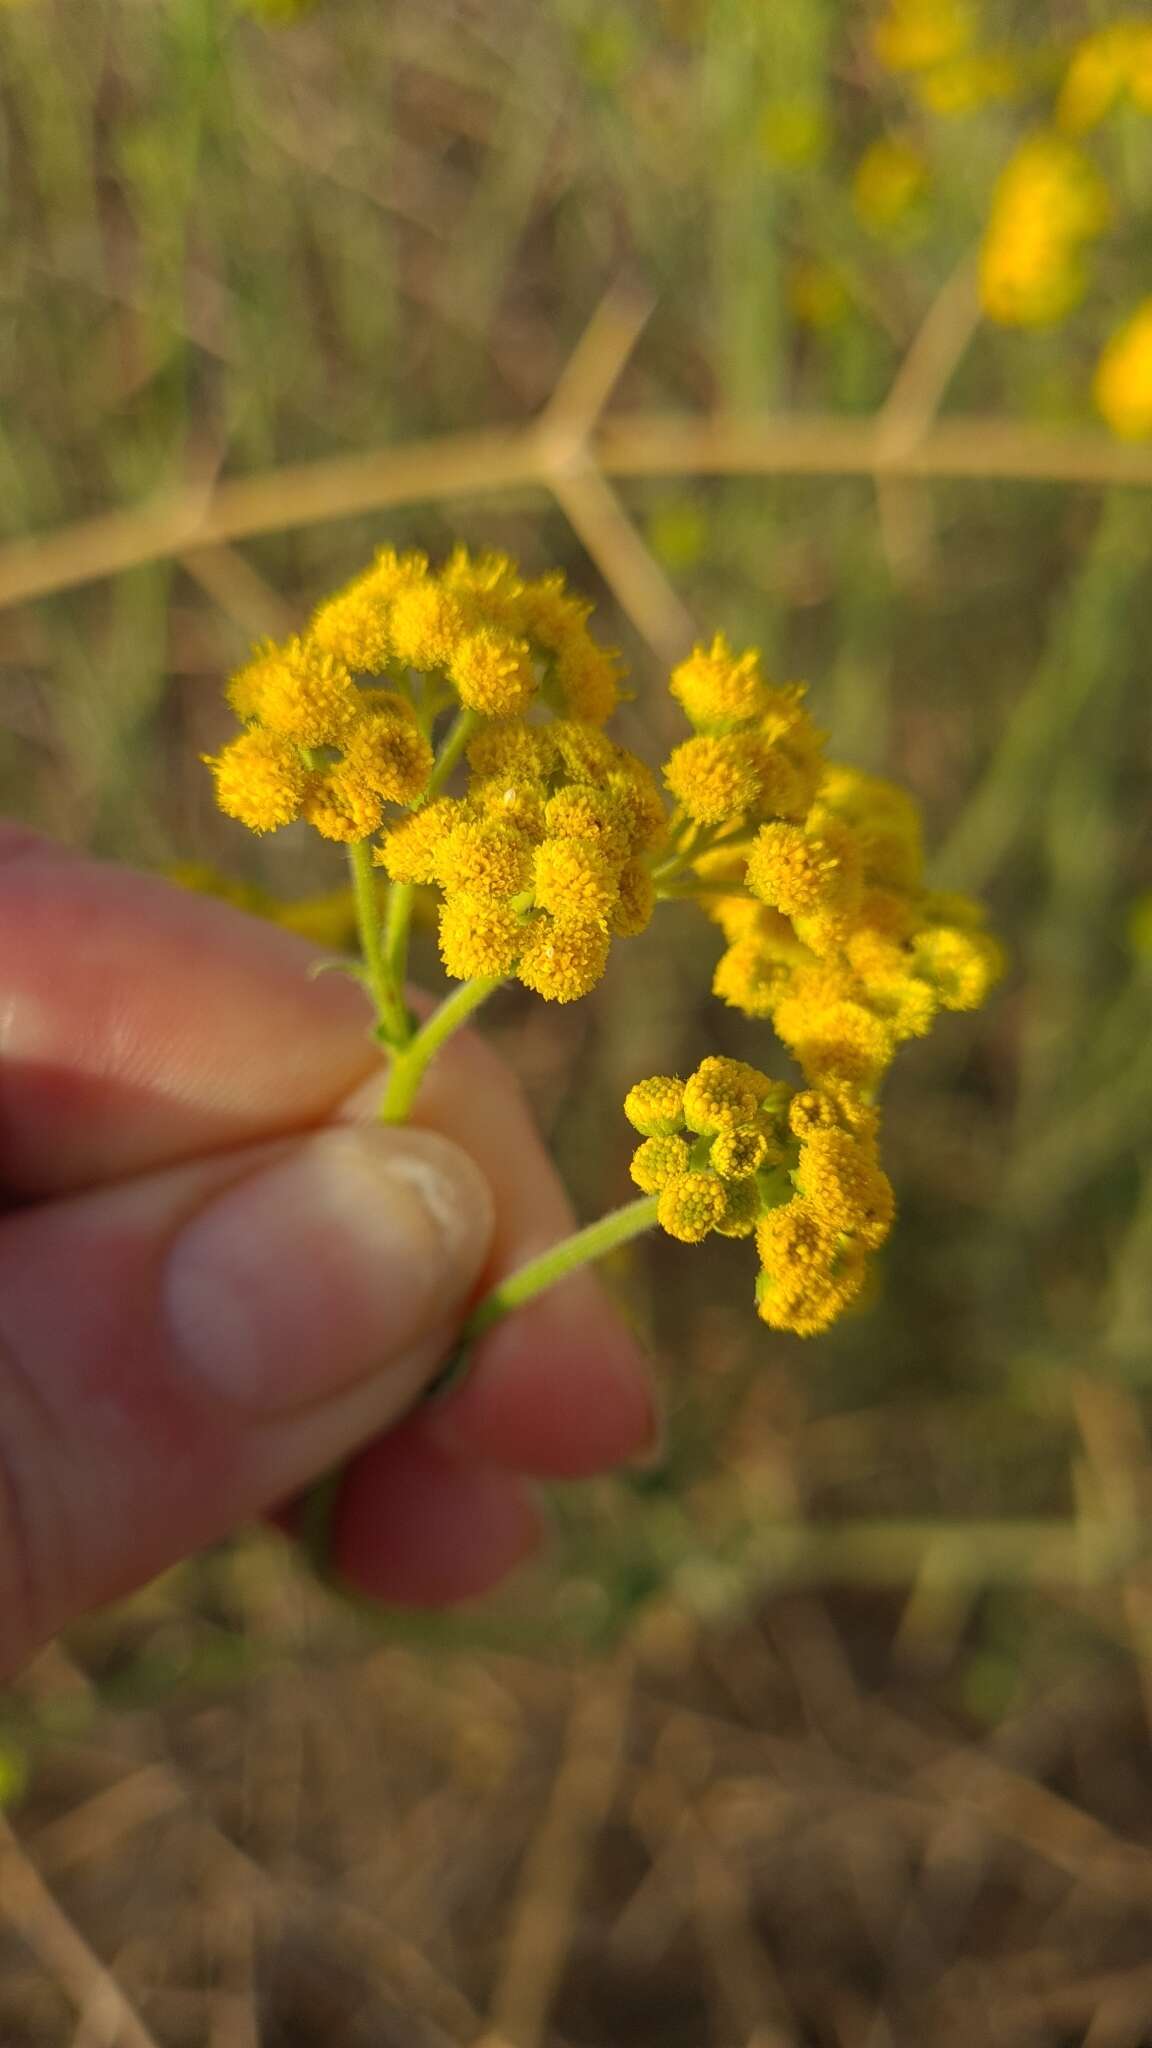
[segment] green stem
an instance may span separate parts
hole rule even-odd
[[[498,1282],[472,1311],[461,1337],[465,1346],[513,1310],[520,1307],[580,1267],[600,1259],[616,1248],[656,1225],[658,1197],[654,1195],[636,1198],[557,1243]]]
[[[366,839],[348,846],[360,943],[367,978],[375,1003],[380,1034],[389,1045],[402,1046],[410,1035],[410,1023],[400,987],[392,977],[383,947],[376,874],[372,859],[371,841]]]
[[[414,885],[410,883],[391,883],[388,892],[383,944],[385,961],[393,987],[402,992],[406,986],[409,936],[414,897]],[[411,1038],[411,1023],[407,1036]]]
[[[398,1125],[406,1120],[426,1069],[440,1047],[495,990],[503,985],[503,977],[479,977],[463,983],[436,1009],[417,1033],[405,1044],[394,1047],[386,1086],[379,1113],[382,1122]]]
[[[467,708],[460,711],[445,737],[421,799],[421,804],[427,803],[441,792],[463,754],[469,740],[479,724],[479,714]]]

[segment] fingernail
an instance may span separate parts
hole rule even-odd
[[[398,1362],[435,1331],[447,1331],[482,1267],[492,1229],[492,1202],[481,1172],[461,1150],[432,1133],[350,1124],[316,1133],[221,1194],[187,1224],[169,1253],[164,1290],[167,1314],[180,1359],[212,1390],[247,1408],[274,1414],[324,1399]]]

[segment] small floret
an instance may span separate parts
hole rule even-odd
[[[697,645],[690,657],[673,671],[669,684],[670,692],[681,703],[691,723],[702,728],[722,728],[759,715],[767,708],[767,692],[760,670],[760,655],[753,649],[735,656],[724,634],[718,632],[709,649]]]
[[[433,767],[434,757],[430,745],[418,728],[390,711],[367,717],[354,729],[346,745],[343,764],[346,779],[360,778],[367,791],[387,801],[411,805],[424,790]]]
[[[445,901],[441,906],[439,918],[439,940],[441,957],[447,974],[457,979],[468,980],[478,977],[501,977],[513,973],[523,939],[523,925],[508,904],[460,895]]]
[[[747,887],[764,903],[791,917],[845,906],[859,890],[859,871],[853,843],[846,829],[829,821],[820,834],[812,834],[794,824],[772,822],[761,827],[754,840],[747,867]]]
[[[520,715],[532,701],[537,685],[528,642],[489,625],[484,625],[464,634],[455,644],[448,663],[449,675],[464,705],[491,718]]]
[[[350,773],[341,762],[329,772],[316,778],[305,801],[304,814],[310,824],[324,837],[339,843],[354,844],[371,836],[380,826],[382,814],[382,799],[369,789],[361,777]]]
[[[638,936],[648,926],[655,908],[655,888],[650,871],[641,861],[627,862],[617,876],[618,896],[610,915],[610,928],[614,935],[622,937]]]
[[[741,734],[731,734],[718,737],[701,735],[676,746],[664,767],[664,778],[673,796],[687,815],[701,824],[718,824],[741,817],[758,801],[759,783],[754,755]]]
[[[812,1210],[831,1228],[857,1236],[872,1249],[882,1244],[891,1229],[895,1206],[890,1182],[877,1163],[872,1147],[843,1130],[814,1131],[802,1144],[794,1179],[798,1192],[810,1203]]]
[[[309,748],[341,744],[362,715],[363,708],[353,677],[346,664],[307,640],[295,639],[257,664],[251,680],[255,713],[265,727]]]
[[[763,1019],[772,1017],[783,988],[788,984],[790,973],[788,966],[765,948],[757,934],[753,932],[734,941],[720,957],[713,975],[712,992],[727,1004],[754,1018]]]
[[[292,822],[301,816],[311,777],[296,745],[281,735],[255,727],[229,742],[217,757],[204,757],[214,776],[217,803],[222,811],[258,833],[274,830]]]
[[[405,884],[430,884],[436,879],[435,870],[436,853],[444,837],[469,814],[457,799],[437,798],[391,826],[374,857],[394,882]]]
[[[754,1121],[759,1106],[770,1093],[773,1085],[769,1077],[745,1062],[720,1056],[711,1056],[704,1059],[685,1084],[683,1114],[689,1128],[707,1136]]]
[[[388,623],[389,606],[387,596],[373,588],[369,577],[357,581],[322,605],[313,616],[309,635],[319,648],[345,663],[350,669],[379,675],[386,669],[392,652],[392,643]]]
[[[679,1175],[666,1182],[660,1190],[657,1217],[659,1224],[670,1235],[685,1243],[698,1243],[721,1224],[728,1206],[728,1195],[724,1184],[717,1175],[704,1170]]]
[[[535,914],[529,923],[517,972],[523,984],[547,999],[566,1004],[587,994],[602,977],[607,961],[610,942],[607,930],[599,923],[559,922],[543,912]]]
[[[389,622],[394,653],[398,660],[422,671],[447,669],[460,642],[468,629],[468,616],[460,599],[434,579],[404,585],[393,598]]]
[[[619,899],[618,870],[610,863],[594,840],[546,837],[535,851],[534,882],[537,904],[555,917],[558,922],[604,922]]]
[[[751,1177],[774,1156],[781,1157],[779,1148],[772,1145],[765,1131],[752,1123],[723,1129],[715,1138],[710,1155],[710,1165],[725,1181],[742,1181]]]
[[[671,1180],[688,1174],[690,1154],[688,1144],[681,1136],[669,1135],[647,1137],[634,1153],[629,1168],[631,1179],[646,1194],[656,1194]]]
[[[555,667],[556,678],[566,712],[575,719],[601,725],[611,716],[619,701],[620,658],[614,651],[602,648],[584,632],[566,642],[557,655]]]
[[[913,961],[916,972],[924,976],[936,991],[943,1006],[950,1010],[967,1010],[979,1007],[1004,971],[1004,954],[999,944],[989,933],[941,925],[931,927],[919,934],[913,943]]]
[[[632,850],[628,818],[618,798],[612,793],[584,783],[569,783],[561,787],[548,801],[545,813],[546,832],[550,838],[570,838],[596,843],[610,862],[623,862]]]
[[[634,1128],[646,1136],[668,1135],[683,1129],[684,1084],[676,1077],[659,1075],[641,1080],[629,1090],[624,1102],[624,1113]]]
[[[459,893],[489,901],[506,900],[526,890],[531,877],[532,857],[530,842],[512,824],[493,817],[476,820],[467,819],[451,826],[439,840],[432,856],[433,876],[447,894]]]
[[[714,1227],[719,1235],[731,1238],[744,1238],[753,1235],[760,1215],[760,1197],[754,1178],[725,1181],[725,1207],[723,1215]]]

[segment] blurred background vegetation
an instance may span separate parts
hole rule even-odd
[[[455,537],[569,571],[634,669],[621,738],[655,761],[673,736],[660,678],[696,632],[763,646],[770,674],[806,677],[834,756],[898,777],[925,805],[937,881],[987,894],[1014,965],[986,1014],[954,1018],[897,1065],[886,1132],[902,1217],[868,1308],[816,1343],[777,1337],[754,1320],[738,1246],[642,1246],[613,1276],[664,1365],[671,1431],[659,1468],[564,1494],[547,1563],[476,1615],[365,1628],[335,1610],[269,1539],[242,1540],[81,1629],[0,1707],[0,1880],[9,1879],[7,2043],[582,2043],[1152,2042],[1151,1469],[1146,1432],[1152,1298],[1152,951],[1146,645],[1152,433],[1152,19],[1096,0],[424,0],[0,0],[0,799],[71,843],[151,867],[202,860],[285,897],[334,883],[324,852],[289,834],[258,844],[217,816],[197,756],[229,728],[218,684],[258,635],[283,631],[387,540],[443,552]],[[621,950],[597,996],[568,1014],[505,997],[492,1026],[528,1080],[582,1214],[622,1198],[630,1139],[618,1107],[630,1079],[722,1049],[756,1059],[762,1033],[705,999],[716,945],[687,909]]]

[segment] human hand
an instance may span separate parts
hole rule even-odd
[[[342,975],[308,979],[312,949],[293,935],[148,877],[87,861],[13,827],[0,827],[0,1377],[0,1673],[72,1617],[131,1588],[350,1459],[333,1524],[335,1567],[355,1586],[387,1603],[440,1605],[483,1592],[537,1545],[541,1527],[528,1476],[574,1476],[620,1463],[649,1449],[657,1426],[642,1357],[592,1275],[576,1273],[481,1338],[467,1382],[440,1402],[411,1411],[451,1347],[471,1297],[572,1228],[566,1201],[515,1083],[492,1051],[466,1033],[443,1052],[420,1098],[417,1129],[386,1129],[371,1120],[381,1081],[362,993]]]

